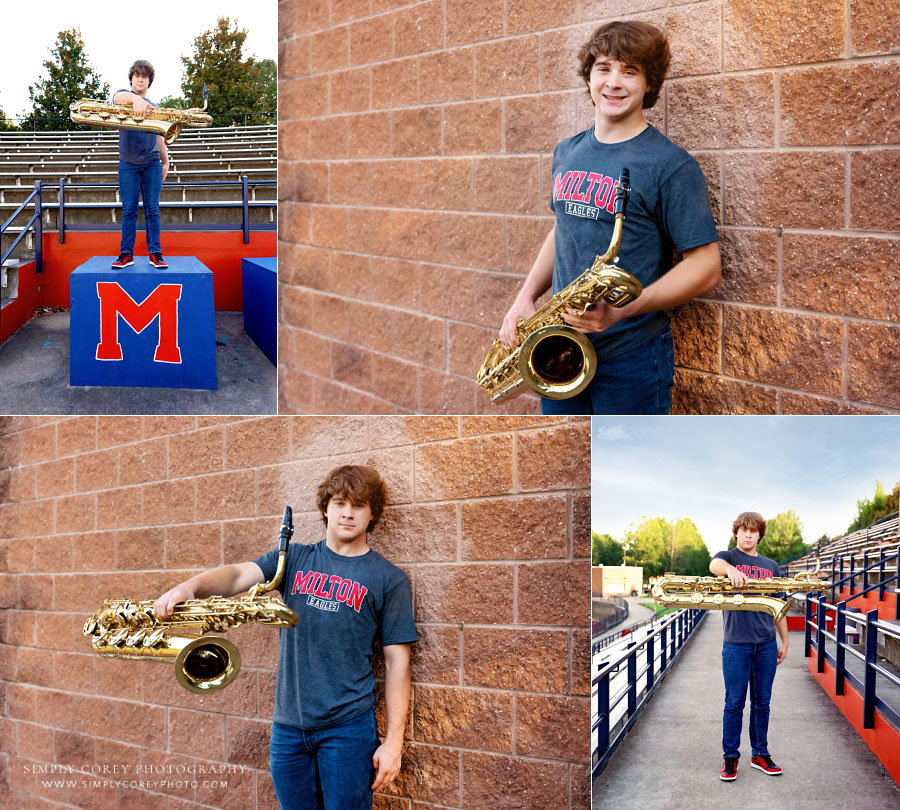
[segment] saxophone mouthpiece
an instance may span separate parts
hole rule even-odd
[[[614,213],[617,217],[620,215],[624,217],[627,204],[631,192],[630,183],[630,173],[628,168],[623,167],[617,184],[614,201]]]
[[[203,98],[207,100],[208,94],[208,89],[206,84],[204,84],[203,87]]]
[[[292,516],[292,510],[290,506],[286,506],[285,509],[280,534],[280,544],[279,551],[284,552],[287,548],[293,533]]]

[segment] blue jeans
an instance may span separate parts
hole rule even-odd
[[[751,705],[749,727],[751,750],[753,755],[764,756],[769,755],[767,740],[771,693],[777,665],[777,638],[764,643],[723,643],[722,662],[725,687],[725,702],[723,718],[723,754],[725,758],[739,758],[744,705],[749,684]]]
[[[666,332],[610,361],[600,362],[591,384],[582,392],[574,397],[561,400],[541,399],[542,414],[551,414],[666,415],[671,409],[671,395],[674,379],[674,352],[671,330]]]
[[[137,164],[119,161],[119,181],[122,204],[122,234],[120,253],[134,253],[136,234],[139,194],[143,200],[148,253],[161,253],[160,231],[161,227],[159,203],[162,181],[162,165],[159,159],[146,164]]]
[[[374,711],[370,710],[339,725],[308,731],[289,725],[274,722],[270,745],[270,765],[275,790],[282,810],[372,810],[372,785],[375,774],[372,758],[380,743],[376,730]]]

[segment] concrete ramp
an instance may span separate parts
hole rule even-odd
[[[769,750],[784,774],[772,777],[750,767],[749,700],[745,707],[740,766],[736,782],[722,782],[717,775],[723,764],[721,742],[724,687],[721,671],[722,618],[709,614],[697,630],[671,672],[593,786],[593,810],[668,810],[682,806],[697,810],[720,810],[726,806],[747,810],[812,810],[823,807],[859,807],[865,810],[896,810],[900,805],[900,789],[807,670],[801,633],[790,633],[788,659],[779,667],[774,684],[769,732]]]

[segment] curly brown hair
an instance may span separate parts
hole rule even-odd
[[[155,75],[155,71],[151,63],[146,60],[136,60],[129,70],[128,75],[129,84],[130,83],[134,74],[139,74],[148,76],[149,80],[148,87],[152,85]]]
[[[372,514],[372,518],[366,529],[371,532],[382,515],[387,498],[386,484],[380,474],[373,467],[358,465],[344,465],[331,471],[317,489],[317,505],[327,526],[326,510],[332,497],[341,496],[346,498],[355,505],[369,504]]]
[[[736,538],[738,530],[742,528],[753,530],[756,529],[759,533],[759,540],[761,541],[765,535],[767,526],[767,522],[761,514],[756,512],[742,512],[735,520],[732,527],[732,535]]]
[[[589,40],[583,44],[578,53],[579,73],[590,91],[590,75],[596,58],[603,56],[642,68],[648,86],[642,105],[644,109],[652,108],[658,99],[671,59],[667,38],[660,29],[649,23],[637,21],[615,21],[603,25],[596,29]]]

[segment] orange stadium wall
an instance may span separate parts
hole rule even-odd
[[[574,52],[599,23],[623,17],[651,21],[667,30],[674,55],[669,79],[649,121],[696,157],[707,177],[724,260],[724,280],[715,290],[674,314],[677,375],[673,411],[680,413],[867,413],[900,411],[900,314],[896,292],[900,279],[900,133],[891,99],[900,80],[900,34],[890,2],[754,0],[584,0],[578,3],[361,0],[282,0],[279,4],[279,117],[281,301],[281,400],[287,411],[497,412],[472,380],[552,222],[547,206],[552,150],[558,141],[590,126],[594,111],[575,72]],[[503,408],[535,412],[537,399],[526,396]]]
[[[373,463],[386,478],[391,498],[371,543],[410,576],[418,633],[412,664],[413,691],[402,772],[388,794],[376,796],[376,810],[435,807],[495,810],[500,795],[508,807],[588,809],[590,789],[586,742],[589,738],[589,421],[555,417],[305,417],[0,417],[0,807],[277,809],[267,762],[279,634],[261,626],[240,626],[225,635],[239,647],[244,665],[234,684],[202,698],[179,687],[170,664],[102,658],[93,653],[81,627],[106,597],[153,598],[203,568],[251,559],[275,546],[284,505],[293,505],[296,543],[317,540],[324,534],[314,489],[331,467],[348,463]],[[134,775],[139,764],[158,787],[84,786],[82,768],[104,780]],[[213,767],[226,788],[180,783],[202,767]],[[45,770],[52,765],[76,769],[73,788],[53,787]],[[377,690],[383,690],[383,663],[377,654]]]
[[[36,262],[30,261],[18,267],[18,287],[17,298],[4,306],[0,315],[0,344],[32,317],[40,302],[40,291],[36,269]]]
[[[896,783],[900,787],[900,734],[876,709],[873,729],[863,729],[863,698],[848,682],[844,682],[844,695],[839,696],[835,694],[835,669],[826,662],[824,673],[816,673],[816,656],[814,652],[808,659],[808,669],[848,720],[859,735],[872,751]]]
[[[3,322],[0,328],[0,344],[32,317],[37,306],[69,308],[69,277],[72,271],[93,256],[103,255],[118,256],[121,235],[117,232],[77,232],[69,231],[64,244],[59,244],[58,232],[43,232],[43,272],[36,274],[34,261],[19,269],[19,300],[3,310]],[[194,255],[213,272],[214,306],[217,311],[243,311],[242,258],[276,256],[277,238],[274,232],[250,232],[250,243],[244,244],[241,232],[227,232],[163,231],[164,255]],[[146,249],[144,231],[139,231],[137,250]]]

